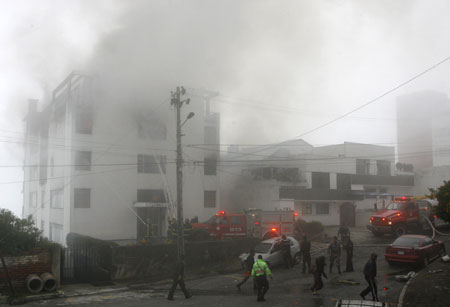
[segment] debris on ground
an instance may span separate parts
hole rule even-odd
[[[408,274],[404,275],[396,275],[395,278],[398,282],[399,281],[405,282],[408,281],[410,279],[415,277],[416,275],[417,274],[413,271],[410,271]]]
[[[387,306],[386,304],[382,302],[378,302],[361,300],[338,300],[335,306],[336,307],[382,307]]]
[[[450,262],[450,256],[448,255],[443,256],[441,259],[443,262]]]
[[[439,270],[432,270],[428,271],[428,274],[432,274],[442,272],[444,271],[441,269],[437,269]]]
[[[349,280],[341,279],[337,281],[340,283],[352,285],[358,285],[361,283],[353,280]]]

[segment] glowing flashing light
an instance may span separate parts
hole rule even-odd
[[[277,232],[277,228],[272,228],[271,230],[275,232],[276,230]]]

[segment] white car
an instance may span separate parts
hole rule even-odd
[[[280,249],[280,245],[281,237],[273,238],[258,243],[254,249],[255,251],[255,261],[257,260],[259,255],[262,255],[263,260],[268,263],[269,267],[273,267],[283,263],[284,261],[282,253]],[[298,264],[300,261],[300,247],[298,242],[295,238],[291,237],[286,237],[290,241],[291,247],[291,252],[292,258],[295,264]],[[239,256],[242,266],[245,267],[245,260],[247,259],[248,253],[244,253]]]

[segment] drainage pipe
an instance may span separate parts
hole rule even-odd
[[[56,289],[56,285],[57,285],[55,276],[52,274],[47,272],[40,275],[40,279],[42,280],[43,285],[43,289],[46,291],[53,291]]]
[[[43,283],[39,276],[35,274],[31,274],[26,277],[26,286],[29,292],[35,294],[41,292],[41,291],[43,288]]]

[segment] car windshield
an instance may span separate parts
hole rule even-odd
[[[391,210],[402,210],[404,208],[405,204],[406,203],[398,202],[393,202],[389,204],[386,208],[386,209]]]
[[[259,243],[254,249],[256,253],[259,253],[264,254],[269,252],[272,245],[271,243]]]
[[[414,247],[419,247],[420,243],[422,239],[421,238],[409,237],[400,237],[396,239],[392,245],[395,246]]]

